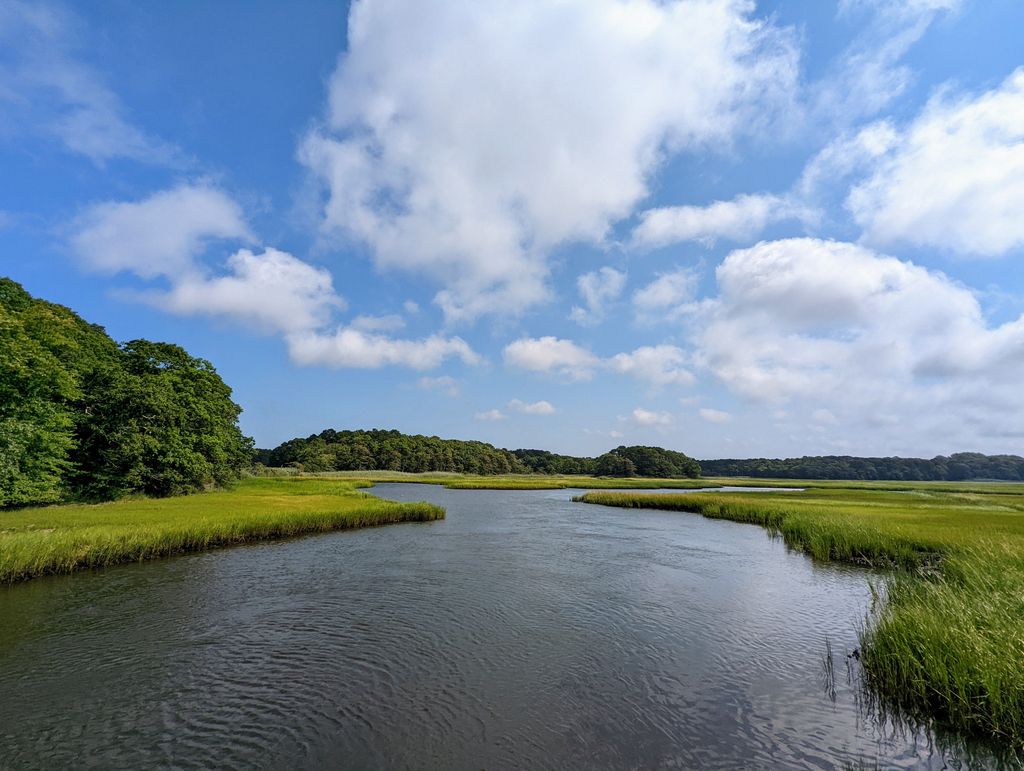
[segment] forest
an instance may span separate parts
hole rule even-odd
[[[292,439],[273,449],[256,449],[256,462],[273,467],[292,467],[307,472],[355,470],[384,470],[410,472],[448,472],[485,475],[532,473],[565,475],[570,474],[622,477],[696,478],[702,473],[698,463],[684,454],[656,447],[620,446],[597,458],[565,456],[539,450],[504,450],[483,442],[442,439],[435,436],[409,435],[393,430],[328,430],[312,436]]]
[[[6,507],[74,500],[109,500],[136,493],[160,497],[192,492],[236,478],[241,470],[251,465],[252,442],[238,428],[239,406],[231,400],[231,391],[208,361],[193,357],[177,345],[139,340],[118,344],[100,326],[89,324],[68,308],[34,298],[11,279],[0,278],[0,459],[0,506]]]
[[[291,439],[270,450],[260,449],[255,452],[255,462],[274,467],[292,467],[308,472],[352,470],[384,470],[414,472],[436,471],[486,475],[521,473],[528,471],[512,453],[482,442],[441,439],[435,436],[407,435],[395,430],[338,430],[329,429],[308,437]]]
[[[819,456],[783,459],[737,459],[703,460],[699,463],[707,476],[743,476],[747,477],[840,480],[945,481],[982,480],[1024,481],[1024,458],[1014,455],[999,455],[989,456],[977,453],[956,453],[949,456],[939,456],[929,459],[886,457]]]

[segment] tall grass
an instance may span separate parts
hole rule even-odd
[[[984,736],[1018,749],[1024,748],[1024,494],[1014,493],[946,491],[905,493],[831,487],[802,493],[691,494],[687,495],[593,492],[574,499],[602,505],[683,511],[760,525],[816,558],[895,568],[884,590],[885,599],[861,634],[861,659],[868,684],[887,704],[919,719],[931,719],[962,733]]]
[[[155,558],[259,540],[273,539],[326,531],[443,518],[444,509],[427,503],[400,503],[385,501],[356,490],[368,483],[289,478],[283,479],[247,479],[228,490],[166,499],[137,499],[94,505],[67,505],[0,512],[0,583],[9,583],[47,574]]]

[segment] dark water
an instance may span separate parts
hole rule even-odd
[[[453,491],[418,485],[380,485],[374,492],[398,500],[429,499],[448,508],[446,521],[323,535],[42,580],[0,590],[0,767],[506,768],[943,767],[944,757],[924,737],[879,724],[858,708],[857,687],[847,681],[845,653],[852,650],[870,598],[866,572],[813,564],[755,527],[675,513],[614,509],[570,502],[571,491]],[[835,697],[822,683],[826,635],[836,655]]]

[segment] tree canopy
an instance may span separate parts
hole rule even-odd
[[[236,425],[240,409],[231,399],[231,392],[208,361],[194,358],[177,345],[136,340],[118,346],[99,326],[89,324],[68,308],[33,298],[17,282],[0,277],[0,463],[0,506],[46,503],[72,498],[105,500],[136,492],[154,495],[186,493],[230,479],[251,462],[251,443]]]
[[[889,457],[813,456],[783,459],[725,459],[700,461],[705,473],[712,476],[742,476],[764,478],[822,479],[839,480],[941,481],[986,480],[1024,481],[1024,458],[1014,455],[1002,455],[988,456],[977,453],[958,453],[948,456],[938,456],[928,459]]]
[[[435,436],[409,435],[393,430],[338,430],[328,429],[318,434],[290,440],[271,450],[257,450],[256,460],[270,466],[293,466],[308,471],[359,470],[385,470],[415,472],[436,471],[488,475],[527,472],[527,468],[510,452],[482,442],[444,439]]]

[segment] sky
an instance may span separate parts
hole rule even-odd
[[[1016,0],[453,0],[274,1],[270,0],[93,0],[77,3],[0,0],[0,270],[37,296],[69,307],[118,338],[171,341],[214,363],[242,407],[241,426],[263,448],[326,429],[381,428],[593,456],[621,444],[653,444],[705,458],[829,454],[931,456],[959,451],[1024,452],[1024,126],[1024,4]]]

